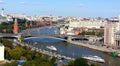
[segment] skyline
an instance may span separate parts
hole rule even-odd
[[[79,0],[81,1],[77,0],[67,0],[63,1],[65,0],[58,1],[54,0],[48,1],[50,0],[25,0],[27,1],[21,0],[16,0],[18,1],[10,0],[0,0],[0,9],[5,8],[5,14],[17,13],[18,14],[25,14],[31,16],[41,16],[45,15],[46,16],[50,15],[57,16],[72,16],[79,17],[77,16],[82,17],[114,17],[120,15],[120,6],[119,8],[120,1],[118,0],[98,0],[100,1],[94,0]]]

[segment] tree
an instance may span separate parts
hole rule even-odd
[[[74,61],[72,59],[68,64],[68,66],[75,66],[74,63]]]
[[[17,63],[17,61],[13,61],[13,62],[2,65],[3,66],[18,66]]]
[[[11,49],[7,47],[5,47],[5,59],[11,60],[9,59],[11,59],[10,54]]]
[[[20,47],[15,47],[14,49],[10,51],[10,55],[13,59],[17,60],[21,58],[20,57],[24,54],[23,53],[25,50],[22,48]]]
[[[79,34],[82,35],[86,35],[86,31],[83,31]]]
[[[12,42],[6,39],[2,39],[2,42],[5,47],[7,47],[12,48],[13,44],[12,46]]]
[[[54,62],[55,64],[56,58],[57,57],[52,57],[52,59],[50,59],[50,62],[52,65],[53,66]]]
[[[77,66],[89,66],[88,63],[89,62],[85,59],[80,57],[76,59],[75,58],[74,65]]]
[[[33,60],[34,61],[28,61],[21,65],[24,66],[39,66],[38,63]]]
[[[49,66],[51,65],[47,62],[42,62],[41,61],[40,66]]]
[[[100,66],[100,65],[96,63],[96,64],[93,63],[89,66]]]

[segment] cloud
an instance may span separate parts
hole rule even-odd
[[[44,3],[37,2],[33,2],[35,3],[32,3],[32,5],[44,5]]]
[[[85,4],[81,3],[80,5],[79,3],[79,7],[85,7]]]
[[[27,3],[25,2],[18,2],[23,5]]]
[[[4,1],[2,0],[0,0],[0,4],[4,4]]]

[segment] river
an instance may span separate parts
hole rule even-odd
[[[109,55],[105,53],[95,50],[87,48],[80,46],[75,45],[62,41],[64,40],[55,39],[57,38],[43,37],[30,37],[32,38],[27,38],[26,37],[25,42],[27,42],[35,47],[39,48],[50,51],[45,47],[48,46],[55,46],[57,49],[57,53],[70,57],[72,57],[76,58],[82,56],[92,55],[96,55],[101,57],[105,59],[105,63],[101,65],[104,66],[120,66],[120,61],[119,63],[120,59],[120,58],[116,57],[112,57]],[[36,30],[31,32],[31,34],[53,34],[56,32],[54,30],[58,29],[55,27],[46,27],[41,29],[40,29],[36,31]]]

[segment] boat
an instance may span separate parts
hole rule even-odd
[[[94,56],[90,55],[89,56],[85,56],[82,58],[89,60],[99,62],[105,63],[105,60],[98,56]]]
[[[48,49],[55,51],[57,51],[56,47],[52,46],[47,46]]]

